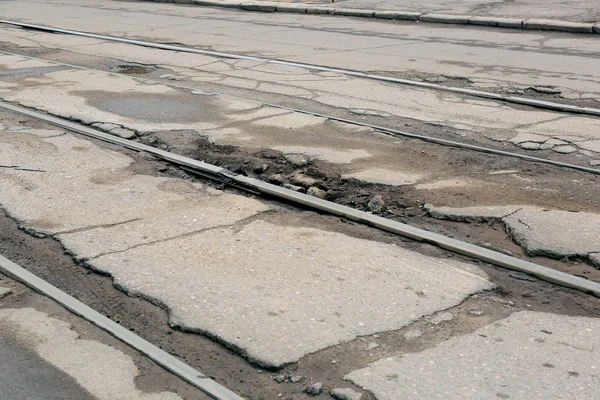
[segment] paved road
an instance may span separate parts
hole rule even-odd
[[[84,3],[72,1],[40,0],[28,0],[13,8],[10,1],[0,4],[0,11],[5,19],[15,19],[74,29],[186,44],[200,48],[226,51],[368,71],[385,71],[402,76],[407,75],[424,78],[435,78],[442,76],[472,79],[471,87],[480,88],[501,88],[517,90],[521,87],[551,85],[563,89],[567,98],[598,99],[600,91],[600,73],[597,67],[598,54],[597,37],[590,35],[488,29],[484,28],[360,20],[358,30],[355,19],[311,15],[252,13],[233,10],[137,2],[116,2],[104,0],[94,0]]]
[[[554,19],[581,22],[594,22],[600,20],[600,12],[595,1],[591,0],[575,0],[571,1],[547,0],[542,2],[535,0],[500,1],[496,0],[422,0],[341,0],[333,3],[321,2],[336,8],[352,8],[409,11],[433,13],[439,13],[478,16],[487,16],[517,18],[531,18]]]
[[[352,399],[431,398],[450,389],[456,398],[464,395],[455,384],[477,371],[477,378],[460,387],[476,398],[546,398],[554,385],[568,389],[571,398],[597,395],[597,343],[598,299],[459,257],[424,244],[408,242],[373,230],[211,184],[143,155],[125,151],[7,112],[0,112],[1,204],[8,217],[0,218],[0,249],[27,260],[48,259],[48,266],[34,262],[36,273],[90,302],[112,318],[139,330],[149,339],[250,399],[303,398],[308,387]],[[592,279],[600,279],[593,265],[600,251],[596,233],[600,211],[597,175],[465,151],[382,134],[377,130],[263,104],[268,102],[589,166],[599,159],[598,118],[551,112],[429,90],[416,89],[253,61],[225,60],[204,55],[169,52],[98,40],[2,27],[1,49],[15,54],[0,54],[0,98],[118,135],[226,167],[235,171],[527,258],[542,254],[535,261]],[[473,78],[469,85],[488,85],[491,91],[552,84],[560,86],[563,101],[596,105],[600,86],[592,63],[598,51],[589,37],[561,34],[517,33],[362,21],[358,31],[354,20],[303,16],[277,16],[171,5],[97,0],[85,3],[32,0],[17,8],[0,3],[4,17],[77,29],[362,69],[384,71],[458,83],[458,72]],[[31,311],[19,311],[11,321],[18,326],[33,318],[56,328],[55,338],[70,337],[67,328]],[[504,66],[501,74],[486,57],[497,52]],[[505,225],[512,235],[520,235],[525,252],[506,235]],[[82,265],[109,276],[112,281],[83,272]],[[444,219],[483,221],[487,224],[461,224]],[[456,365],[456,374],[447,376],[448,364]],[[12,346],[6,351],[13,355],[25,350]],[[195,398],[182,390],[176,393],[182,398]],[[406,47],[416,62],[398,50]],[[422,383],[438,381],[439,390]],[[551,257],[578,257],[568,262]],[[265,374],[264,366],[280,370]],[[535,378],[540,385],[524,385]]]

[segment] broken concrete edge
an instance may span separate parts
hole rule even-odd
[[[587,253],[579,253],[573,252],[569,253],[549,250],[533,246],[531,242],[521,233],[505,220],[510,217],[515,213],[523,209],[522,207],[506,215],[499,216],[491,215],[470,215],[450,214],[441,212],[434,206],[430,204],[425,204],[424,209],[431,218],[442,220],[446,220],[467,223],[496,223],[501,224],[509,236],[515,243],[521,247],[525,254],[532,257],[536,256],[540,256],[558,260],[566,259],[577,259],[587,263],[597,268],[600,268],[600,253],[595,252]],[[501,250],[490,248],[491,249],[502,252]]]
[[[382,217],[268,183],[257,179],[236,174],[224,168],[159,149],[140,143],[108,134],[81,124],[31,110],[27,108],[0,101],[0,107],[96,139],[136,151],[143,151],[208,179],[255,194],[259,194],[301,207],[316,210],[357,222],[410,239],[440,247],[451,252],[459,254],[503,268],[525,273],[554,284],[574,289],[600,298],[600,283],[592,281],[488,249]]]
[[[0,272],[26,285],[35,291],[52,299],[70,311],[109,333],[115,337],[146,356],[170,372],[206,393],[211,397],[218,400],[243,400],[243,398],[204,375],[193,368],[138,336],[132,332],[47,282],[4,257],[0,255]]]
[[[600,21],[593,23],[574,22],[561,20],[526,18],[512,18],[430,13],[411,11],[403,11],[368,9],[339,8],[290,3],[284,3],[264,1],[212,0],[139,0],[144,1],[195,5],[202,6],[228,8],[237,8],[245,11],[276,12],[319,14],[393,20],[464,25],[470,25],[503,28],[556,31],[573,33],[594,34],[600,34]]]
[[[446,86],[441,84],[404,79],[381,75],[376,75],[358,71],[283,60],[271,59],[205,50],[130,39],[119,37],[102,35],[79,31],[68,30],[5,20],[0,20],[1,23],[28,29],[40,30],[45,32],[66,34],[135,45],[166,50],[206,55],[214,57],[243,60],[248,60],[280,65],[302,68],[314,71],[338,73],[354,77],[401,84],[468,95],[539,108],[579,114],[600,116],[600,108],[582,107],[524,97],[508,96],[496,93],[458,87]],[[577,169],[596,174],[600,174],[600,170],[578,166],[571,164],[551,161],[525,155],[513,153],[515,157]],[[319,116],[318,113],[311,113],[307,111],[268,103],[260,102],[264,105]],[[84,70],[99,71],[94,69],[71,64],[45,60],[42,61]],[[163,85],[192,90],[192,94],[199,89],[160,81]],[[39,60],[39,58],[1,50],[0,54],[5,54]],[[435,140],[416,135],[410,135],[405,132],[394,130],[395,134],[413,137],[419,137],[425,140]],[[366,126],[370,125],[345,119],[338,118],[337,121]],[[509,156],[508,152],[479,148],[480,150]],[[154,84],[159,81],[138,77],[134,79]],[[391,132],[392,130],[379,127],[370,126],[375,129]],[[102,71],[116,76],[121,73]],[[441,143],[450,144],[451,141],[437,140]],[[468,146],[473,150],[479,146]],[[160,1],[158,0],[141,0],[145,1]],[[324,118],[332,119],[331,115]]]

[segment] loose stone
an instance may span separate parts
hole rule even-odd
[[[307,159],[304,155],[300,154],[288,154],[284,156],[285,160],[289,162],[291,164],[298,167],[304,166],[308,164],[308,160]]]
[[[298,192],[304,192],[305,190],[303,187],[294,185],[287,183],[285,184],[283,184],[283,186],[284,188],[292,190]]]
[[[384,201],[380,195],[376,195],[369,201],[368,205],[368,209],[373,212],[375,213],[379,213],[383,212],[386,208],[386,205]]]
[[[272,174],[274,175],[270,175],[267,179],[268,182],[276,184],[282,184],[284,181],[282,174]]]
[[[315,179],[310,177],[303,174],[296,174],[293,178],[293,183],[300,186],[307,188],[311,187],[316,185],[318,181]]]
[[[306,387],[304,390],[305,393],[310,396],[317,396],[322,393],[323,387],[323,383],[319,382],[318,382]]]
[[[339,400],[360,400],[362,396],[362,394],[351,389],[347,388],[336,388],[331,391],[331,396],[336,399]]]
[[[323,199],[327,196],[327,192],[318,188],[313,186],[314,187],[310,187],[307,191],[308,196],[309,195]]]
[[[367,350],[372,350],[380,346],[378,345],[380,344],[378,344],[374,342],[370,342],[367,346]]]

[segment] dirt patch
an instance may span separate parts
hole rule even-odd
[[[166,351],[178,357],[248,399],[304,399],[303,389],[313,382],[323,382],[325,391],[338,387],[353,386],[342,379],[344,375],[382,357],[418,351],[431,347],[453,336],[470,332],[484,325],[507,316],[513,312],[526,309],[573,315],[600,317],[600,300],[577,292],[556,287],[550,284],[481,263],[477,263],[499,287],[495,290],[473,296],[458,306],[447,310],[454,316],[451,321],[434,324],[428,316],[399,331],[387,332],[360,338],[318,352],[303,358],[300,362],[274,372],[264,371],[249,364],[243,358],[205,337],[172,329],[168,325],[166,311],[138,297],[130,297],[116,289],[109,277],[99,275],[73,262],[58,242],[51,238],[36,238],[18,229],[16,222],[1,213],[0,218],[0,252],[19,264]],[[361,225],[314,213],[290,213],[271,213],[271,222],[297,224],[302,221],[306,226],[339,231],[359,237],[390,242],[400,242],[432,256],[465,259],[431,246],[408,241]],[[152,362],[137,362],[142,372],[139,384],[146,390],[172,389],[187,399],[199,398],[173,380],[168,382],[158,379]],[[297,382],[289,381],[292,376],[302,378]],[[362,399],[373,400],[366,392]],[[412,338],[418,330],[420,336]]]
[[[176,356],[247,399],[304,399],[303,388],[313,382],[323,382],[325,393],[335,387],[353,386],[342,379],[344,375],[381,357],[421,350],[455,335],[469,332],[487,323],[503,318],[512,312],[524,309],[553,312],[571,315],[600,316],[600,300],[589,296],[477,262],[478,266],[488,273],[498,289],[475,296],[448,311],[453,314],[453,320],[435,324],[425,318],[401,330],[363,337],[317,352],[279,371],[265,371],[250,364],[240,356],[203,336],[179,331],[168,326],[167,311],[138,297],[131,297],[115,288],[110,277],[100,275],[73,261],[59,242],[52,238],[37,238],[19,229],[17,222],[0,212],[0,253],[166,351]],[[322,182],[321,187],[329,193],[335,190],[331,182],[343,182],[327,165],[313,161],[302,167],[292,165],[281,153],[265,150],[248,153],[236,148],[194,143],[194,147],[180,147],[179,152],[194,151],[198,158],[215,157],[215,161],[241,173],[265,177],[274,170],[288,176],[299,171]],[[425,245],[342,219],[311,212],[302,212],[281,206],[281,210],[263,215],[265,219],[275,223],[301,225],[336,231],[357,237],[402,245],[432,256],[467,259],[431,246]],[[389,210],[403,211],[402,218],[417,226],[426,224],[430,230],[449,231],[461,224],[430,220],[420,214],[420,204],[408,197],[399,197],[397,206]],[[147,154],[139,154],[119,149],[137,160],[130,167],[133,172],[190,179],[184,172],[157,161]],[[384,185],[371,185],[345,180],[349,190],[365,190],[366,196],[352,196],[357,207],[363,207],[374,189],[391,189]],[[146,373],[141,378],[147,388],[162,388],[163,382]],[[498,226],[480,226],[481,232],[503,232]],[[47,126],[37,122],[21,121],[44,130]],[[146,137],[159,147],[169,147],[152,137]],[[254,172],[253,166],[263,168],[264,162],[269,164],[266,171]],[[468,234],[475,235],[479,241],[485,235],[470,230]],[[416,330],[422,332],[421,336],[413,337]],[[365,392],[363,399],[374,399]],[[166,383],[169,388],[175,388],[174,383]],[[101,144],[113,149],[117,147]]]
[[[307,192],[311,186],[320,189],[327,200],[361,210],[378,212],[371,201],[378,195],[386,207],[379,212],[387,218],[472,243],[508,253],[524,259],[587,278],[600,281],[600,271],[580,260],[575,259],[553,260],[543,257],[529,257],[514,243],[503,225],[498,223],[480,223],[468,224],[434,219],[429,217],[423,207],[426,203],[455,207],[490,205],[532,204],[542,207],[575,211],[600,212],[600,206],[597,201],[597,176],[541,164],[526,162],[506,157],[480,154],[465,150],[440,146],[412,139],[398,149],[417,170],[430,171],[442,168],[446,171],[468,171],[466,179],[473,178],[482,181],[482,185],[450,186],[428,190],[418,189],[418,185],[391,186],[342,178],[345,166],[300,156],[292,157],[271,149],[256,150],[217,145],[191,131],[169,132],[150,133],[140,140],[144,143],[179,154],[226,168],[236,173],[250,176],[302,192]],[[519,174],[503,174],[489,175],[490,171],[506,170],[517,169]],[[531,188],[533,181],[539,181],[539,189]]]

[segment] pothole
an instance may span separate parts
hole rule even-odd
[[[156,68],[147,66],[131,64],[123,64],[110,68],[119,73],[135,75],[142,74],[146,74],[152,72],[156,70]]]

